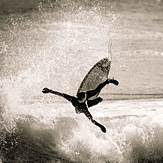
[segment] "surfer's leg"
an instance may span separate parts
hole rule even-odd
[[[104,100],[100,97],[98,97],[92,100],[87,100],[88,107],[91,107],[98,104],[99,103],[103,101]]]
[[[41,91],[44,93],[50,93],[63,97],[67,100],[71,102],[73,102],[71,101],[75,99],[76,98],[67,94],[63,93],[62,93],[55,91],[52,90],[47,88],[45,88]]]
[[[88,110],[85,110],[84,114],[88,117],[89,121],[90,119],[92,123],[99,127],[101,127],[99,128],[103,131],[102,132],[106,133],[106,128],[102,125],[96,121],[94,120],[92,116]]]
[[[93,119],[91,120],[93,124],[94,123],[96,126],[100,127],[101,131],[105,133],[106,133],[106,128],[102,125]]]

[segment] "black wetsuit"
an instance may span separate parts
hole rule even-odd
[[[92,116],[88,110],[88,108],[93,106],[97,104],[102,101],[102,98],[100,97],[96,97],[95,99],[91,100],[89,99],[94,96],[98,96],[98,95],[103,87],[107,84],[112,83],[116,85],[118,85],[118,81],[117,81],[113,79],[109,79],[104,82],[100,84],[99,85],[96,89],[87,91],[88,92],[81,92],[77,94],[77,97],[72,96],[64,93],[57,92],[47,88],[44,88],[42,92],[45,93],[50,93],[64,97],[66,100],[70,101],[75,108],[77,114],[78,113],[84,113],[88,118],[88,119],[92,121],[92,123],[93,123],[99,127],[100,127],[103,132],[106,132],[106,128],[102,125],[98,123],[98,122],[94,120]],[[82,94],[84,93],[85,100],[81,100],[80,95]]]

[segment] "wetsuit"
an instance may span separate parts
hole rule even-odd
[[[70,101],[75,108],[77,114],[78,113],[84,113],[88,118],[88,119],[92,121],[92,123],[93,123],[99,127],[100,127],[103,132],[106,132],[106,128],[102,125],[98,123],[98,122],[94,120],[92,116],[88,110],[88,108],[97,104],[102,101],[102,98],[100,97],[96,97],[95,99],[91,100],[89,99],[94,96],[98,96],[98,95],[103,87],[107,84],[112,83],[116,85],[118,85],[118,81],[117,81],[113,79],[107,79],[106,81],[100,84],[99,85],[96,89],[87,91],[88,92],[81,92],[77,94],[77,97],[72,96],[64,93],[57,92],[47,88],[44,88],[42,92],[45,93],[50,93],[64,97],[66,100]],[[82,96],[84,93],[84,95],[81,99],[81,94]]]

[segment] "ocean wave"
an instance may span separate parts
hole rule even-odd
[[[1,128],[0,147],[0,157],[2,162],[13,163],[18,162],[22,163],[29,162],[41,162],[46,163],[57,162],[84,162],[107,163],[105,162],[114,163],[127,163],[125,162],[134,163],[153,162],[160,163],[163,159],[163,146],[162,142],[163,132],[163,126],[161,126],[160,120],[155,116],[150,116],[138,114],[128,115],[122,116],[109,114],[110,116],[100,117],[94,118],[105,125],[108,133],[104,134],[98,128],[91,123],[82,115],[76,115],[76,118],[56,115],[52,116],[50,111],[45,117],[31,115],[27,112],[23,114],[12,114],[12,116],[5,116],[5,122],[1,120],[1,124],[6,125],[6,121],[10,125],[10,129],[6,130],[6,128]],[[115,103],[113,105],[119,107],[114,110],[121,108]],[[49,116],[53,117],[53,119],[47,117]],[[150,111],[146,114],[150,114]]]

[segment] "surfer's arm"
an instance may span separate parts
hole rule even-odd
[[[111,79],[110,77],[108,80],[108,84],[111,83],[115,85],[118,85],[120,83],[118,81],[113,78]]]
[[[108,80],[106,80],[106,81],[98,85],[94,90],[90,90],[86,92],[87,96],[87,100],[88,99],[99,94],[102,88],[107,84],[108,84]]]
[[[111,83],[115,85],[118,85],[119,83],[117,80],[113,79],[109,79],[111,78],[108,79],[102,83],[99,84],[94,90],[90,90],[86,92],[87,96],[87,100],[88,99],[94,96],[98,95],[104,86]]]
[[[47,88],[45,88],[41,91],[44,93],[51,93],[57,95],[62,96],[62,93],[55,91],[52,90]]]
[[[97,86],[94,90],[90,90],[86,92],[87,96],[87,100],[88,99],[99,94],[102,88],[106,85],[110,83],[110,81],[108,78],[107,80]]]
[[[67,94],[58,92],[59,91],[54,91],[50,89],[46,88],[45,88],[41,91],[44,93],[50,93],[63,97],[69,101],[72,101],[75,97],[72,96]]]

